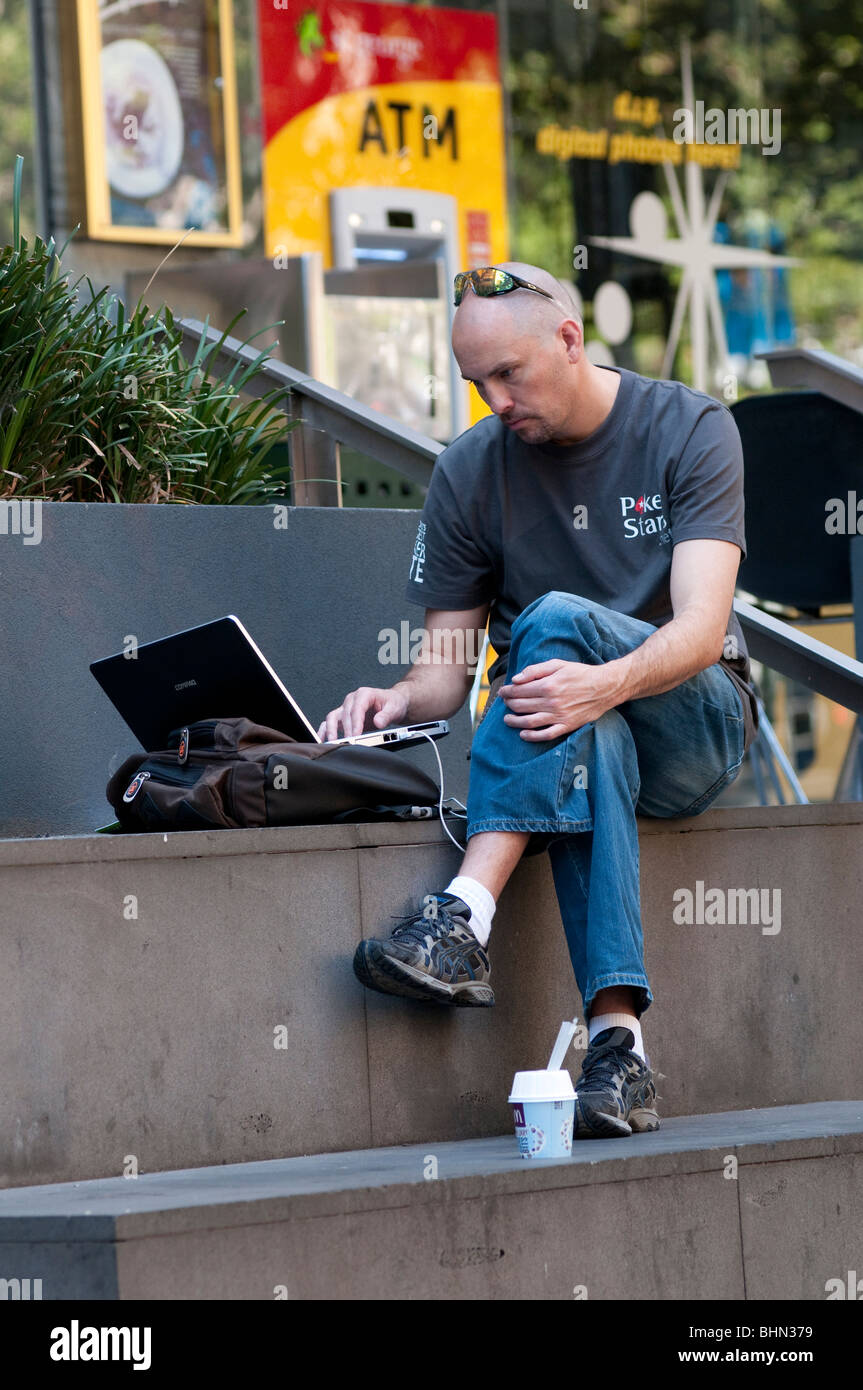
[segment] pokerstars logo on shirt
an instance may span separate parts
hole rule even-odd
[[[625,535],[628,538],[659,533],[667,530],[668,522],[662,511],[663,503],[661,494],[657,493],[652,495],[643,494],[637,497],[629,496],[621,496],[620,501]]]

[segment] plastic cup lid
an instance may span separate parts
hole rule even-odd
[[[552,1071],[540,1070],[516,1073],[512,1084],[511,1093],[508,1099],[510,1103],[522,1103],[534,1101],[544,1101],[573,1098],[575,1093],[570,1073],[565,1070]]]

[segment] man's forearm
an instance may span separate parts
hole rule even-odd
[[[463,667],[445,663],[430,663],[421,659],[415,662],[405,677],[392,688],[405,696],[408,702],[408,719],[412,722],[451,718],[459,711],[469,692],[473,678]]]
[[[722,643],[705,634],[703,616],[695,611],[683,613],[650,635],[643,644],[632,652],[605,664],[601,669],[614,705],[619,705],[629,700],[662,693],[674,688],[719,660],[722,653]]]

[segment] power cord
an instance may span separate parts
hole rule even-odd
[[[450,839],[460,851],[464,852],[465,846],[459,843],[451,833],[445,823],[443,811],[444,795],[444,775],[440,756],[434,740],[428,733],[422,732],[421,736],[427,739],[431,745],[438,763],[440,778],[440,794],[438,806],[438,812],[442,827]],[[455,797],[446,799],[450,802],[461,807],[464,814],[454,811],[450,813],[461,819],[467,819],[467,808],[459,801]]]

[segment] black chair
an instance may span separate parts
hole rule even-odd
[[[852,591],[848,537],[827,532],[828,500],[838,498],[845,504],[848,493],[857,491],[863,501],[863,415],[814,390],[748,397],[731,406],[742,439],[746,474],[746,527],[748,556],[739,569],[739,585],[760,600],[791,606],[809,616],[819,617],[822,607],[851,603]]]
[[[856,505],[848,516],[848,493],[863,495],[863,415],[817,391],[806,390],[748,397],[731,406],[742,439],[745,468],[745,520],[748,555],[739,570],[738,586],[761,602],[796,609],[798,614],[781,614],[785,622],[825,620],[824,608],[851,604],[855,587],[853,569],[861,552],[852,558],[851,532],[856,533]],[[836,793],[863,798],[859,730],[855,728]],[[753,745],[753,772],[760,787],[758,764],[763,759],[778,791],[778,781],[769,761],[777,757],[778,742],[771,731]],[[859,605],[854,616],[856,656],[863,654],[863,605]],[[839,535],[827,530],[833,514],[846,522]]]

